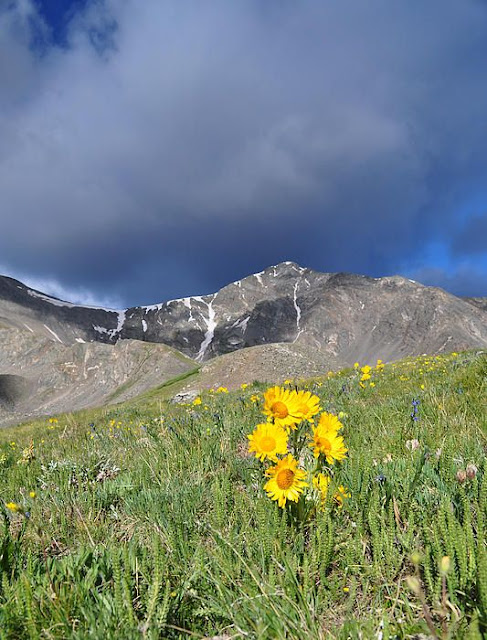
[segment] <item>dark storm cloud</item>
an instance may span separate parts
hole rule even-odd
[[[480,291],[485,291],[485,271],[464,265],[453,271],[447,271],[444,269],[432,267],[426,267],[417,271],[414,275],[417,280],[426,285],[435,286],[440,287],[456,295],[476,297]]]
[[[443,243],[446,251],[458,252],[458,209],[487,183],[487,92],[484,77],[487,66],[487,7],[478,1],[393,4],[384,0],[351,6],[336,2],[210,2],[110,1],[91,3],[73,19],[63,48],[51,45],[48,25],[42,23],[28,0],[0,13],[0,40],[7,57],[0,64],[0,191],[3,203],[0,264],[11,272],[56,281],[67,290],[89,289],[96,297],[134,304],[212,291],[229,281],[289,258],[322,271],[345,270],[380,275],[421,260],[423,248],[433,241]]]

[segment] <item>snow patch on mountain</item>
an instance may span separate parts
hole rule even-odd
[[[205,333],[203,342],[201,344],[200,349],[196,357],[196,361],[202,361],[208,348],[212,341],[214,336],[214,332],[217,325],[215,318],[215,311],[213,307],[213,303],[217,294],[215,294],[210,301],[211,302],[206,303],[200,298],[201,301],[207,306],[208,310],[208,315],[206,319],[203,315],[203,319],[206,325],[207,329]]]

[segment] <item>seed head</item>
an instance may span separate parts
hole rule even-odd
[[[443,556],[440,561],[439,564],[440,575],[446,576],[450,569],[451,565],[451,561],[449,556]]]
[[[471,480],[475,477],[478,471],[478,469],[476,465],[471,463],[467,465],[466,470],[466,477]]]
[[[421,590],[420,583],[418,579],[416,577],[412,576],[407,576],[406,579],[407,584],[409,588],[414,594],[419,595]]]
[[[465,470],[461,469],[459,471],[458,469],[456,476],[457,480],[460,484],[464,484],[467,478],[467,475]]]

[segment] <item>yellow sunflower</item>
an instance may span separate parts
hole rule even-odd
[[[264,394],[264,406],[263,410],[264,414],[268,416],[268,421],[272,421],[277,425],[287,429],[296,428],[296,424],[302,420],[299,413],[300,405],[296,392],[276,386],[267,390]]]
[[[331,413],[323,412],[320,417],[318,425],[322,430],[323,433],[334,433],[335,435],[342,429],[343,425],[338,418],[338,417]]]
[[[273,500],[277,500],[279,507],[284,508],[287,500],[297,502],[303,490],[309,484],[304,481],[306,475],[306,471],[297,468],[298,461],[290,454],[278,461],[275,467],[270,467],[265,474],[270,477],[264,488],[268,495]]]
[[[347,499],[351,497],[349,490],[341,485],[340,485],[337,492],[335,493],[333,497],[338,506],[338,508],[342,508],[344,499]]]
[[[319,404],[320,402],[319,397],[315,395],[308,391],[298,391],[300,392],[293,391],[296,395],[298,402],[298,414],[301,418],[301,420],[307,420],[312,422],[314,417],[320,410]]]
[[[340,461],[346,457],[347,450],[344,444],[343,437],[338,436],[336,432],[330,431],[319,425],[315,429],[313,426],[313,435],[310,442],[310,447],[314,449],[314,457],[318,458],[320,454],[324,455],[328,464],[334,464],[335,460]]]
[[[256,454],[254,455],[263,462],[267,458],[277,462],[277,454],[286,454],[287,450],[288,434],[284,428],[274,424],[265,423],[257,425],[253,433],[247,436],[249,440],[249,451]]]
[[[331,481],[331,477],[319,472],[316,476],[314,476],[312,481],[313,485],[320,493],[321,498],[321,502],[325,501],[327,496],[329,485]]]

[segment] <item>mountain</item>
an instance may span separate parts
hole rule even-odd
[[[120,338],[167,344],[198,362],[247,347],[279,342],[305,344],[343,364],[349,364],[358,359],[364,361],[379,357],[389,360],[425,352],[431,353],[487,346],[487,298],[460,298],[434,287],[428,287],[399,276],[375,278],[343,273],[320,273],[287,261],[226,286],[214,294],[190,297],[118,311],[70,304],[33,290],[10,278],[0,277],[0,323],[39,334],[63,344],[90,342],[116,343]]]
[[[279,379],[286,358],[298,368],[301,376],[352,364],[356,361],[373,364],[377,358],[388,361],[421,354],[487,347],[487,298],[460,298],[434,287],[428,287],[399,276],[375,278],[343,273],[320,273],[287,261],[230,284],[213,294],[190,297],[121,310],[75,305],[34,290],[11,278],[0,277],[0,407],[27,407],[28,401],[40,411],[51,412],[108,401],[120,386],[131,387],[131,394],[188,371],[198,363],[204,363],[202,374],[228,378],[223,372],[233,370],[245,378],[245,367],[250,367],[255,378],[260,373]],[[90,385],[84,386],[88,370],[97,372]],[[48,367],[64,372],[61,377],[49,374]],[[156,375],[148,375],[162,361],[166,362]],[[219,356],[225,356],[221,365],[210,363]],[[238,354],[250,346],[258,349]]]
[[[86,343],[62,344],[55,340],[24,330],[8,327],[0,327],[0,426],[22,421],[41,415],[50,415],[125,400],[172,379],[195,370],[195,363],[166,345],[127,340],[120,341],[113,345],[96,342]]]
[[[83,343],[93,341],[110,342],[114,343],[118,338],[124,319],[124,312],[96,307],[82,306],[63,301],[35,290],[12,278],[0,276],[0,325],[7,327],[12,327],[51,339],[63,344]]]
[[[487,346],[487,314],[481,303],[461,299],[437,288],[425,286],[402,277],[371,278],[357,275],[320,273],[286,262],[226,286],[215,294],[171,301],[150,307],[140,307],[127,309],[120,337],[165,342],[198,361],[202,361],[247,347],[279,342],[306,345],[337,364],[352,364],[355,360],[368,361],[378,358],[390,360],[412,355]]]

